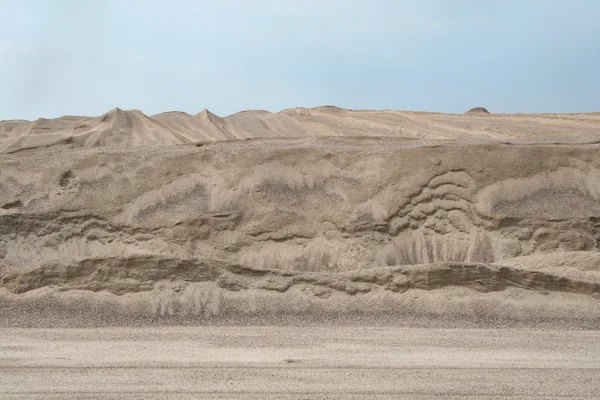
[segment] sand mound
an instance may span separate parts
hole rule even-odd
[[[40,119],[33,122],[23,121],[0,121],[0,152],[8,153],[49,149],[65,149],[107,147],[119,147],[124,148],[157,146],[242,139],[265,138],[329,136],[352,137],[356,136],[389,137],[407,140],[513,140],[525,138],[530,141],[557,140],[600,141],[600,134],[597,127],[600,122],[600,114],[506,115],[492,115],[482,108],[476,108],[463,115],[451,115],[397,111],[348,110],[331,106],[325,106],[310,109],[302,108],[289,109],[276,113],[264,111],[245,111],[222,118],[205,109],[194,116],[179,112],[164,113],[148,117],[138,110],[124,111],[116,108],[99,117],[80,117],[68,116],[55,119]]]
[[[490,113],[486,108],[482,107],[476,107],[467,111],[466,114],[490,114]]]
[[[591,140],[571,140],[572,133],[598,128],[598,116],[470,116],[348,110],[325,107],[314,109],[291,109],[275,114],[256,110],[221,118],[205,110],[196,115],[165,113],[150,118],[137,111],[114,110],[97,118],[3,122],[3,135],[16,136],[0,157],[0,318],[18,326],[19,316],[57,312],[98,316],[98,325],[133,318],[223,319],[240,321],[259,316],[265,321],[294,315],[301,319],[364,316],[398,319],[423,315],[492,320],[547,321],[587,320],[588,325],[600,322],[598,243],[600,236],[600,167],[597,158],[600,145]],[[475,130],[471,124],[492,123],[499,129]],[[44,137],[46,152],[32,145],[37,137]],[[202,140],[203,146],[170,146]],[[82,132],[70,137],[68,130],[78,128]],[[556,129],[563,133],[547,141]],[[285,132],[285,137],[273,137],[273,132]],[[48,127],[60,133],[45,133]]]

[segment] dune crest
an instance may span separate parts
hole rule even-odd
[[[124,148],[173,145],[197,142],[208,142],[239,139],[324,136],[357,136],[390,137],[408,140],[523,140],[533,141],[564,140],[578,140],[595,141],[600,140],[600,133],[597,127],[600,122],[600,113],[581,114],[499,115],[491,114],[481,106],[461,115],[399,111],[349,110],[333,106],[320,107],[287,109],[276,113],[260,110],[252,110],[236,113],[226,117],[220,117],[205,109],[194,116],[181,112],[170,112],[147,116],[138,110],[126,111],[116,108],[98,117],[81,117],[69,116],[53,119],[39,119],[35,121],[0,121],[0,152],[9,153],[27,150],[114,147]]]

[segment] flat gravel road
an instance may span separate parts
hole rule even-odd
[[[531,398],[600,399],[600,331],[533,329],[440,329],[385,327],[268,327],[211,327],[173,327],[70,329],[0,329],[0,399],[368,399],[476,399],[527,399]]]

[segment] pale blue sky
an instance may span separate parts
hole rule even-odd
[[[177,110],[193,114],[206,108],[222,116],[246,109],[277,111],[290,107],[331,104],[354,109],[399,109],[462,113],[473,106],[484,106],[493,112],[600,112],[600,0],[506,0],[502,1],[472,0],[210,0],[97,0],[0,0],[0,119],[55,117],[63,115],[99,115],[113,108],[139,109],[148,114]]]

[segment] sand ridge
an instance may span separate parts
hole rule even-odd
[[[600,236],[600,207],[599,114],[523,115],[410,113],[395,111],[353,111],[330,107],[291,109],[276,113],[248,111],[221,118],[205,110],[193,116],[182,113],[164,113],[149,118],[138,111],[114,110],[98,118],[67,117],[56,120],[3,122],[0,161],[0,283],[1,323],[12,325],[29,324],[18,316],[60,313],[71,316],[75,325],[89,320],[100,325],[136,318],[157,322],[161,318],[200,323],[222,319],[231,321],[320,320],[358,316],[400,321],[419,316],[464,320],[571,323],[589,328],[600,326],[598,251]]]
[[[329,106],[324,107],[288,109],[275,113],[260,110],[239,112],[222,118],[205,109],[195,115],[179,112],[169,112],[148,116],[137,110],[123,110],[116,108],[98,117],[85,117],[67,116],[54,119],[38,119],[34,121],[0,121],[0,152],[7,153],[40,149],[66,149],[104,147],[132,147],[157,146],[226,140],[261,138],[330,136],[350,136],[391,137],[412,140],[428,139],[435,140],[473,139],[506,140],[525,138],[530,139],[588,136],[599,136],[600,113],[576,114],[492,114],[480,112],[469,112],[463,115],[385,110],[350,110]]]

